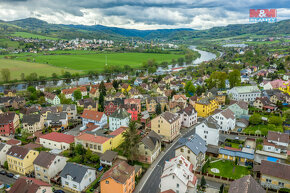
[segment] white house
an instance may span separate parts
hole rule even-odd
[[[114,113],[109,116],[109,128],[112,132],[113,131],[121,127],[128,127],[130,120],[131,114],[127,112],[124,108],[117,109]]]
[[[89,123],[93,123],[95,125],[100,127],[98,128],[102,128],[105,125],[107,124],[107,117],[104,112],[100,112],[91,110],[84,110],[84,111],[81,117],[82,117],[82,122],[84,127],[85,126]]]
[[[74,136],[61,133],[55,132],[51,132],[53,133],[50,133],[43,135],[39,137],[40,143],[43,147],[50,149],[53,149],[66,150],[70,148],[70,144],[74,143]]]
[[[213,115],[212,116],[217,122],[221,127],[220,129],[225,130],[223,131],[233,130],[235,128],[236,120],[235,115],[228,107],[226,110],[220,111]]]
[[[161,192],[169,191],[170,192],[169,190],[173,190],[173,192],[186,193],[194,193],[196,192],[197,184],[197,177],[193,174],[192,169],[193,169],[193,165],[181,155],[174,158],[169,161],[166,161],[165,164],[163,172],[161,176],[161,180],[160,185]]]
[[[244,116],[248,116],[248,103],[244,101],[235,101],[227,108],[229,109],[234,113],[236,118],[240,118]]]
[[[247,102],[254,101],[257,97],[261,97],[261,93],[260,89],[256,86],[240,86],[238,87],[234,87],[231,89],[227,91],[227,93],[231,98],[231,99],[239,101],[240,100],[246,101]]]
[[[11,146],[11,145],[4,143],[0,143],[0,164],[2,167],[7,159],[6,158],[7,156],[6,155]]]
[[[35,170],[35,178],[38,179],[39,179],[45,182],[50,183],[50,179],[55,177],[60,171],[62,171],[66,164],[66,162],[68,158],[61,156],[52,154],[47,152],[41,151],[38,156],[33,162]]]
[[[196,124],[197,120],[197,112],[190,104],[189,106],[183,109],[176,113],[180,116],[182,126],[186,127],[188,127],[186,128],[191,127],[195,124]]]
[[[268,133],[267,138],[268,142],[273,143],[280,146],[288,147],[289,141],[289,134],[277,132],[272,131],[268,131]]]
[[[60,104],[60,100],[58,96],[54,94],[46,92],[44,93],[45,97],[45,101],[53,105],[59,105]]]
[[[62,107],[62,112],[66,112],[68,116],[68,119],[76,119],[77,117],[77,108],[75,104],[63,104]]]
[[[188,161],[193,164],[193,169],[201,168],[205,160],[205,154],[207,149],[206,144],[206,143],[200,136],[195,134],[196,135],[193,135],[188,138],[181,138],[179,141],[179,143],[175,149],[175,156],[183,155]]]
[[[72,163],[68,162],[60,174],[61,178],[61,184],[64,188],[74,192],[80,192],[86,189],[90,184],[96,180],[96,170],[90,167],[74,163]]]
[[[47,113],[47,117],[45,121],[45,124],[48,128],[49,126],[53,127],[57,127],[66,128],[68,125],[68,116],[66,112],[53,113],[49,112]]]
[[[210,144],[213,145],[218,146],[219,136],[219,134],[220,126],[214,118],[210,116],[206,119],[203,119],[196,127],[196,134],[200,136],[204,141],[205,139],[206,144]]]

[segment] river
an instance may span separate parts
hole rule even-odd
[[[28,86],[33,86],[44,85],[47,87],[51,87],[64,86],[62,87],[68,86],[72,86],[89,84],[93,82],[99,82],[105,79],[105,77],[100,75],[97,79],[93,79],[88,77],[83,77],[76,80],[70,79],[72,80],[66,80],[46,81],[41,82],[25,83],[20,83],[5,85],[0,85],[0,92],[4,92],[4,90],[9,89],[14,89],[18,91],[22,90],[26,90]],[[193,61],[193,63],[189,65],[185,65],[179,66],[177,65],[174,67],[171,65],[169,65],[167,70],[163,70],[160,66],[157,71],[160,72],[166,72],[170,71],[174,68],[179,67],[182,67],[195,66],[205,61],[209,61],[215,59],[216,55],[212,53],[196,49],[196,46],[190,46],[189,48],[200,53],[200,57]]]

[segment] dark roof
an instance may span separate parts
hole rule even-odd
[[[41,114],[43,114],[49,111],[53,113],[57,113],[58,110],[56,106],[52,106],[48,107],[42,107],[40,111]]]
[[[111,162],[117,157],[118,153],[114,151],[108,150],[100,157],[100,160],[104,160],[110,162]]]
[[[56,155],[52,154],[47,152],[41,151],[37,157],[34,161],[33,163],[37,165],[48,169],[53,162],[56,157]]]
[[[112,114],[111,113],[110,117],[121,119],[126,119],[124,118],[130,117],[131,114],[126,111],[125,108],[121,108],[117,110]]]
[[[206,143],[199,135],[195,134],[196,135],[193,135],[188,138],[183,140],[179,140],[179,142],[182,142],[174,149],[177,149],[183,146],[187,146],[195,155],[199,155],[199,153],[205,153],[207,149],[206,144]]]
[[[216,100],[215,99],[214,97],[204,97],[202,98],[195,103],[197,103],[207,105],[209,105],[212,100]]]
[[[29,125],[34,125],[36,123],[40,122],[41,116],[40,114],[24,114],[23,117],[23,121],[21,122],[26,123]]]
[[[67,115],[67,114],[66,112],[52,113],[49,112],[47,115],[47,120],[51,120],[53,122],[58,122],[62,119],[66,119]]]
[[[165,120],[171,124],[172,123],[178,120],[179,120],[180,117],[177,115],[167,111],[163,113],[159,116],[162,116]]]
[[[254,178],[250,175],[248,175],[232,182],[231,184],[228,192],[231,193],[266,193],[266,192],[261,186],[258,182],[256,182]]]
[[[218,154],[219,148],[218,146],[208,145],[207,147],[207,151],[205,152],[216,154]]]
[[[19,146],[12,146],[7,153],[7,155],[22,159],[24,159],[27,154],[28,154],[29,150],[29,149]]]
[[[4,143],[0,143],[0,151],[4,148],[6,144]]]
[[[243,118],[239,119],[235,122],[240,122],[244,124],[245,124],[246,128],[249,124],[249,121],[246,119]]]
[[[41,181],[34,178],[21,177],[16,181],[8,192],[9,193],[35,193],[40,190],[38,189],[42,186],[45,186],[50,187],[51,185]]]
[[[284,179],[289,181],[290,179],[290,166],[289,164],[285,164],[279,163],[263,160],[261,162],[261,166],[260,170],[261,174],[263,174],[279,178]]]
[[[195,113],[196,113],[196,112],[195,108],[190,105],[189,106],[183,109],[176,113],[180,114],[184,113],[183,112],[187,114],[189,116],[190,116]]]
[[[149,135],[145,136],[142,140],[142,143],[151,151],[155,149],[157,143],[158,141],[160,145],[161,140],[160,136],[155,132],[152,130],[147,134]]]
[[[279,142],[288,143],[289,143],[289,134],[277,132],[272,131],[268,131],[268,134],[267,139],[270,140]]]
[[[207,127],[215,129],[219,129],[220,127],[217,121],[211,116],[205,119],[198,119],[202,121],[201,122],[200,124],[204,123]]]
[[[74,163],[68,162],[67,163],[64,168],[60,174],[61,177],[66,178],[67,178],[67,175],[71,176],[73,181],[79,183],[81,182],[85,175],[88,169],[95,170],[95,169],[90,167]]]
[[[76,105],[74,104],[63,104],[62,106],[62,110],[65,111],[69,110],[68,109],[72,110],[76,110]]]
[[[235,115],[234,114],[231,110],[227,108],[228,109],[223,110],[221,113],[225,118],[230,119],[228,118],[235,119]]]
[[[13,122],[14,116],[15,118],[15,113],[13,112],[10,112],[6,113],[0,114],[0,125],[10,123],[8,122]]]
[[[51,100],[55,100],[53,99],[57,96],[55,94],[47,92],[44,93],[44,94],[46,98],[49,98]]]

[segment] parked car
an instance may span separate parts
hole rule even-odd
[[[6,176],[10,178],[13,178],[14,176],[14,174],[12,173],[7,173],[7,175]]]
[[[14,175],[13,178],[17,180],[18,179],[20,178],[20,175],[16,174],[18,175]]]
[[[1,172],[0,170],[0,174],[5,175],[7,175],[7,172],[4,170],[2,170]]]
[[[62,190],[55,190],[54,193],[66,193]]]

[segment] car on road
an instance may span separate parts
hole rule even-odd
[[[18,175],[14,175],[13,178],[17,180],[18,179],[20,178],[20,175],[16,174]]]
[[[12,173],[7,173],[6,176],[10,178],[13,178],[14,176],[14,174]]]
[[[62,190],[55,190],[54,193],[66,193]]]
[[[2,170],[1,172],[0,170],[0,174],[5,175],[7,175],[7,172],[4,170]]]

